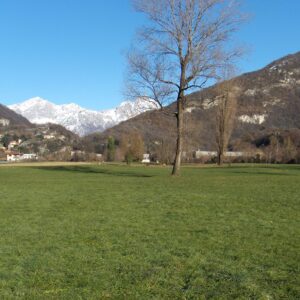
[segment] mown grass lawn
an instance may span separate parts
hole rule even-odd
[[[267,167],[236,166],[225,168],[184,168],[180,178],[170,178],[168,168],[111,166],[79,166],[17,167],[0,167],[0,299],[205,299],[300,299],[299,274],[300,232],[299,219],[300,185],[300,166],[277,166]]]

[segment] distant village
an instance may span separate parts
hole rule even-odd
[[[10,126],[10,120],[1,117],[0,122],[0,161],[5,162],[34,161],[41,159],[46,159],[54,153],[64,151],[72,152],[71,142],[73,142],[72,137],[69,132],[59,125],[48,124],[44,125],[37,125],[33,127]],[[67,134],[64,133],[65,130]]]
[[[145,164],[171,164],[173,160],[172,156],[174,152],[161,145],[158,141],[154,143],[157,147],[151,150],[146,148],[142,137],[138,132],[129,133],[117,140],[112,137],[108,138],[107,143],[93,144],[88,145],[88,142],[84,141],[74,134],[63,127],[55,124],[35,125],[32,127],[16,127],[10,126],[10,121],[4,118],[0,118],[0,163],[11,163],[29,161],[90,161],[101,162],[106,161],[110,162],[114,161],[137,162]],[[284,153],[281,146],[276,139],[271,146],[263,150],[254,147],[244,151],[228,151],[224,153],[224,159],[228,162],[274,162],[277,157],[284,157],[288,157],[288,153]],[[201,149],[192,149],[189,151],[183,151],[182,156],[183,162],[190,163],[216,163],[217,151],[208,151]],[[289,146],[289,151],[294,157],[295,151]]]
[[[35,153],[22,153],[18,151],[18,147],[23,144],[21,143],[24,142],[20,139],[19,139],[16,141],[14,140],[8,143],[7,149],[1,142],[0,145],[0,149],[6,156],[6,161],[9,162],[25,161],[27,160],[31,161],[38,160],[38,155]],[[0,135],[0,139],[3,138],[3,135]],[[3,154],[2,157],[3,159]]]
[[[0,155],[0,160],[9,162],[32,161],[37,161],[39,158],[38,153],[23,153],[19,151],[25,144],[26,146],[26,142],[21,139],[16,140],[11,140],[8,144],[6,148],[3,143],[0,142],[0,153],[3,155]],[[208,151],[196,150],[194,153],[194,159],[211,159],[217,156],[217,151]],[[250,153],[229,151],[225,153],[225,157],[233,158],[251,156],[254,154]],[[85,151],[77,150],[70,151],[71,159],[77,157],[77,158],[85,156]],[[144,153],[140,163],[146,164],[151,163],[151,157],[149,153]],[[50,135],[46,134],[42,137],[46,140],[64,139],[64,136],[60,136],[58,137],[53,134]],[[97,158],[99,161],[103,159],[103,154],[96,154]],[[0,134],[0,140],[4,139],[4,135]],[[183,156],[187,155],[184,151]],[[160,163],[157,160],[156,163]]]

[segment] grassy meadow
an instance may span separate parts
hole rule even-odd
[[[34,165],[30,166],[0,167],[0,299],[269,299],[300,299],[299,263],[300,243],[299,205],[300,201],[300,166],[236,166],[219,168],[215,167],[184,167],[180,178],[169,177],[170,169],[161,167],[135,167],[104,165],[100,166],[92,165]]]

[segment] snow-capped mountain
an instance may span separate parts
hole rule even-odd
[[[81,136],[96,132],[100,132],[117,124],[133,117],[143,112],[150,110],[157,109],[156,104],[145,99],[139,98],[134,101],[124,101],[116,108],[103,111],[94,111],[83,108],[78,105],[73,103],[61,105],[57,105],[49,101],[39,97],[35,97],[18,104],[7,106],[11,109],[25,117],[31,122],[37,124],[52,123],[61,125]]]

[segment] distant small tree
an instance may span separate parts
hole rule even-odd
[[[132,133],[131,138],[131,150],[135,161],[139,161],[142,160],[144,152],[144,142],[142,137],[140,133],[136,131]]]
[[[270,159],[269,157],[270,162],[277,163],[281,162],[282,158],[282,154],[280,141],[281,139],[280,133],[279,131],[275,131],[270,137],[270,142],[269,146],[270,150],[269,149]]]
[[[133,162],[133,155],[131,151],[132,150],[128,150],[125,154],[125,157],[124,158],[126,163],[129,165]]]
[[[156,156],[155,155],[155,160],[158,160],[160,163],[165,164],[171,164],[174,160],[174,144],[173,146],[171,139],[166,136],[167,137],[163,138],[159,141],[158,142],[155,148]]]
[[[290,137],[291,136],[288,136],[284,138],[283,145],[283,153],[284,161],[288,163],[293,162],[291,161],[296,161],[297,153],[297,149],[292,140]]]
[[[125,161],[129,164],[134,161],[139,161],[142,159],[144,151],[144,142],[140,133],[136,131],[132,131],[127,134],[123,134],[121,138],[120,146],[124,156]]]
[[[116,149],[115,140],[113,136],[109,136],[108,138],[107,145],[107,160],[110,161],[114,161],[115,159],[115,153]]]
[[[228,147],[229,140],[231,136],[234,124],[236,114],[238,89],[234,84],[233,80],[227,80],[219,84],[218,91],[220,91],[220,95],[218,98],[218,103],[216,115],[216,134],[217,156],[217,161],[218,165],[223,165],[224,154]]]
[[[8,147],[9,143],[14,139],[12,137],[6,134],[2,137],[1,142],[3,143],[4,147]]]

